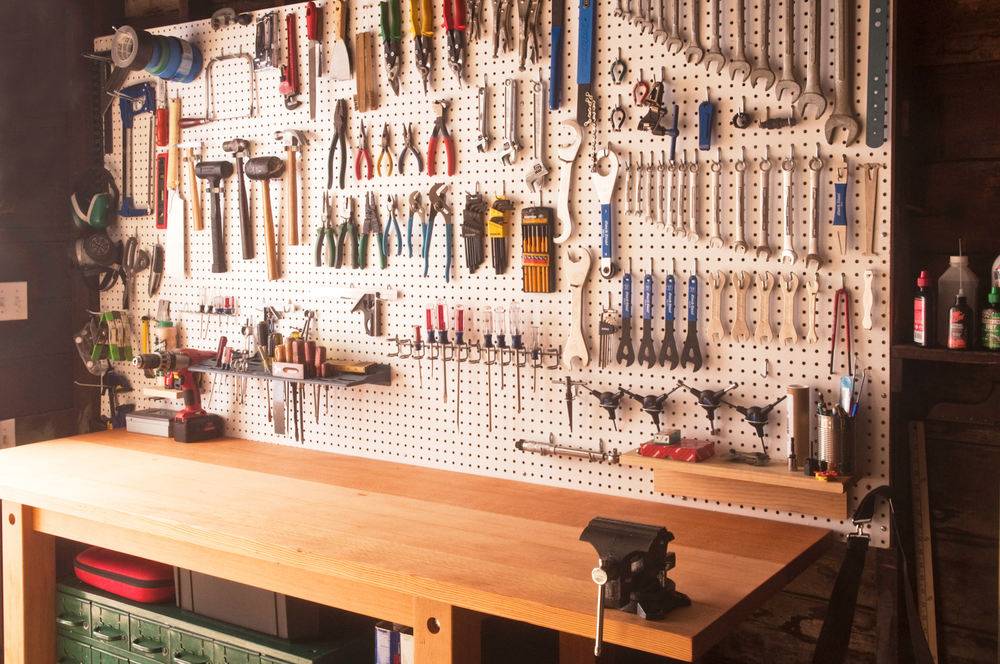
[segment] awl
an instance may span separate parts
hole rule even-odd
[[[315,2],[309,1],[306,6],[306,19],[307,37],[309,44],[308,61],[310,85],[309,90],[309,99],[310,119],[315,120],[318,94],[318,80],[322,73],[323,66],[322,59],[322,44],[319,35],[320,14]]]

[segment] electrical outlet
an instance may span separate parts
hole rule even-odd
[[[5,282],[0,284],[0,321],[27,320],[28,314],[27,282]]]
[[[16,446],[15,433],[15,419],[0,420],[0,449]]]

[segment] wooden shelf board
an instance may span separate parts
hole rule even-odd
[[[1000,365],[1000,352],[994,352],[978,350],[961,351],[942,348],[926,348],[910,344],[894,344],[891,349],[892,358],[898,359],[959,364],[968,364],[988,366]]]
[[[847,490],[852,478],[847,477],[824,482],[800,473],[789,472],[779,461],[763,467],[731,462],[724,456],[717,456],[698,463],[643,457],[634,450],[621,455],[621,463],[649,468],[654,472],[654,487],[658,492],[720,501],[735,504],[745,504],[778,510],[814,514],[840,519],[847,517]]]

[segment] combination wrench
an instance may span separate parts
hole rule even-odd
[[[687,168],[686,157],[686,149],[682,153],[682,160],[677,166],[676,201],[675,211],[676,221],[674,228],[674,237],[683,238],[687,236],[687,229],[685,225],[684,218],[685,185]]]
[[[819,144],[817,143],[816,155],[809,160],[808,165],[809,170],[808,235],[808,252],[805,260],[807,269],[816,271],[822,263],[822,258],[819,249],[819,210],[820,174],[824,166],[824,162],[819,153]]]
[[[748,247],[745,237],[745,172],[747,168],[747,163],[745,159],[745,149],[741,147],[741,157],[734,163],[735,177],[735,232],[734,249],[736,253],[741,255],[747,253]]]
[[[627,153],[625,164],[626,178],[626,201],[627,205],[626,212],[630,216],[635,214],[634,192],[635,176],[635,171],[631,153]]]
[[[684,43],[680,35],[680,15],[679,8],[680,0],[669,0],[671,9],[669,33],[666,39],[665,46],[668,52],[676,54],[682,51]]]
[[[677,164],[672,159],[666,163],[664,176],[665,180],[662,196],[663,220],[664,225],[669,226],[673,234],[677,235],[678,226],[674,218],[673,201],[673,193],[675,176],[677,169]]]
[[[687,62],[692,65],[696,65],[700,63],[704,56],[704,51],[700,44],[700,31],[699,0],[691,0],[691,7],[689,25],[689,41],[684,53]]]
[[[765,144],[764,155],[759,162],[759,184],[758,207],[759,217],[758,238],[755,253],[757,258],[769,259],[771,255],[771,249],[769,244],[770,196],[770,172],[773,167],[773,162],[769,159],[767,146]]]
[[[720,207],[719,203],[720,187],[720,178],[722,167],[721,148],[717,148],[717,158],[714,162],[709,160],[710,180],[710,184],[709,235],[708,239],[710,248],[721,248],[726,244],[721,235],[720,224]]]
[[[853,29],[851,9],[854,3],[847,0],[837,0],[836,43],[835,97],[833,112],[827,120],[824,129],[825,136],[828,143],[832,145],[835,132],[843,129],[846,145],[850,146],[857,140],[861,129],[854,110],[853,87],[851,72],[851,63],[853,59]]]
[[[806,65],[805,87],[795,103],[798,113],[803,119],[807,119],[808,110],[813,112],[812,120],[817,120],[825,113],[827,102],[820,85],[820,53],[821,31],[822,0],[806,0],[810,5],[810,17],[811,23],[809,49],[809,55]]]
[[[729,62],[731,80],[736,80],[737,76],[741,76],[741,81],[746,82],[750,75],[752,69],[746,55],[745,32],[745,13],[744,0],[735,0],[735,16],[734,20],[736,33],[735,45],[733,54]]]
[[[782,100],[784,93],[788,92],[790,96],[790,102],[796,101],[800,95],[802,89],[796,79],[794,57],[794,49],[795,7],[794,0],[786,0],[783,15],[783,52],[781,78],[775,86],[775,93],[778,100]]]
[[[697,242],[700,238],[697,229],[697,219],[698,207],[697,203],[698,195],[697,173],[699,168],[697,157],[697,151],[695,151],[693,160],[688,166],[688,180],[687,184],[688,190],[688,240],[692,242]]]
[[[782,173],[783,205],[782,233],[783,237],[780,259],[782,263],[793,264],[797,261],[797,256],[794,250],[794,237],[793,204],[792,200],[793,190],[792,174],[794,169],[794,157],[793,148],[789,146],[789,156],[781,162],[780,166]]]
[[[758,83],[763,82],[765,90],[769,90],[775,82],[775,74],[771,67],[769,57],[770,23],[769,0],[760,0],[760,22],[759,29],[761,36],[761,51],[758,62],[758,66],[750,72],[750,81],[752,86],[757,87]]]
[[[719,0],[709,0],[710,16],[711,24],[708,36],[707,50],[703,59],[703,63],[706,69],[711,72],[713,64],[715,66],[715,74],[720,74],[725,66],[726,62],[726,58],[721,49],[721,44],[719,18]]]

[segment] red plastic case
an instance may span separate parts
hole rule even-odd
[[[172,566],[97,547],[92,547],[78,554],[74,562],[74,570],[78,579],[85,583],[124,598],[141,603],[159,603],[172,602],[175,596],[174,575]]]

